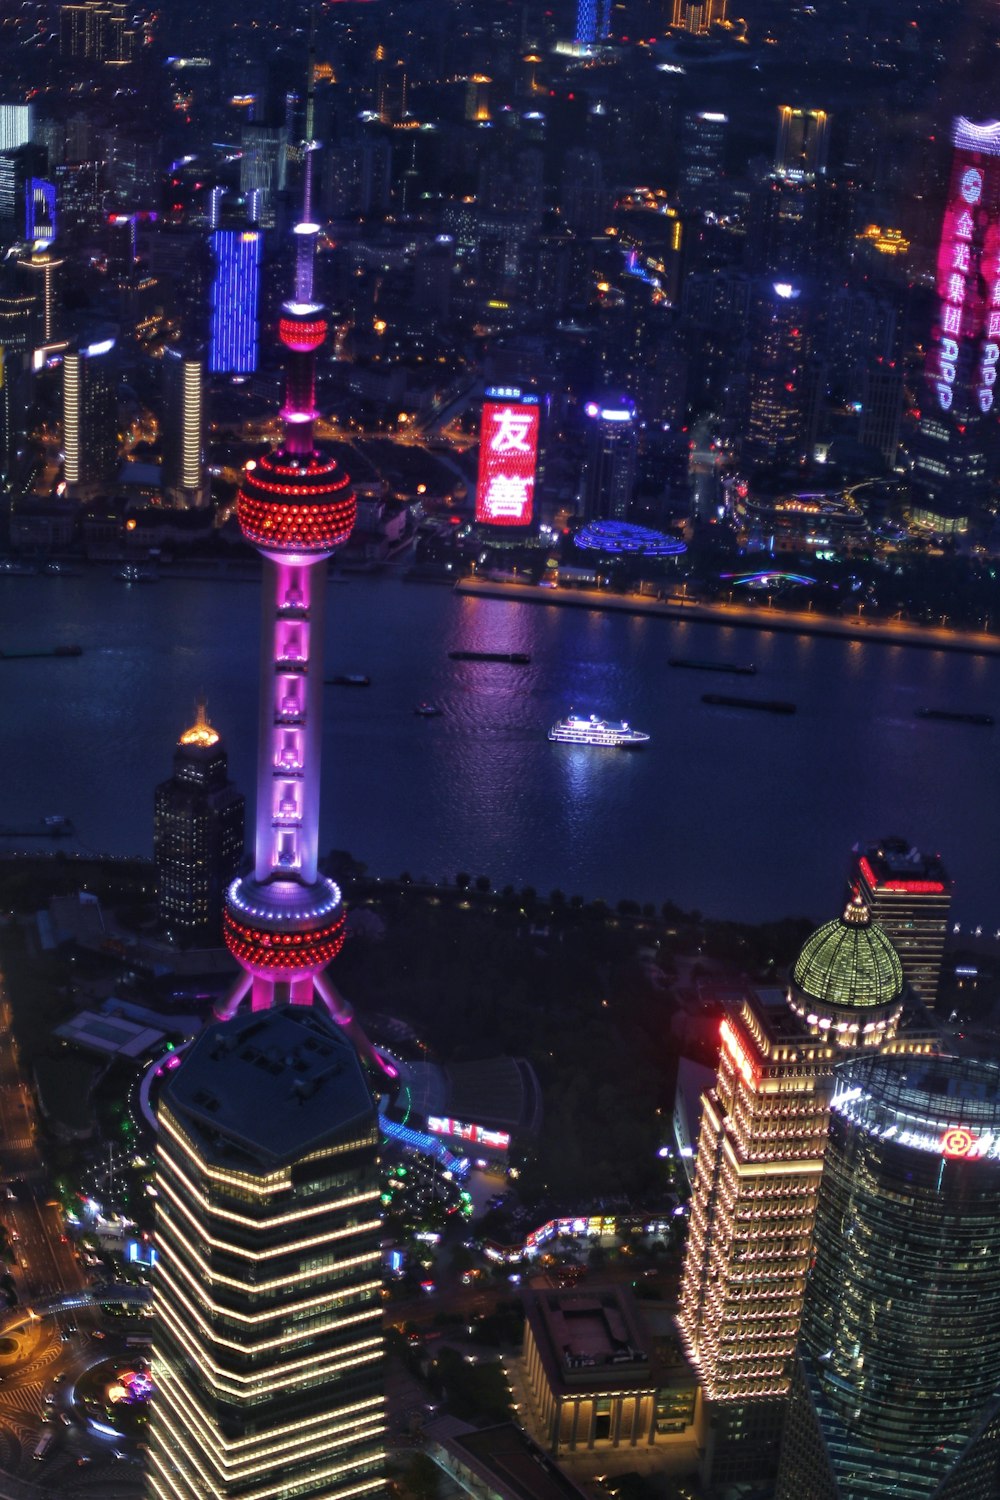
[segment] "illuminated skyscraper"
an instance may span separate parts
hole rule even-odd
[[[204,439],[204,360],[198,355],[168,347],[163,357],[162,485],[169,499],[181,505],[198,505],[206,498],[203,457]]]
[[[849,885],[851,895],[859,895],[873,917],[889,937],[901,961],[905,977],[929,1009],[936,1007],[952,896],[952,884],[939,856],[922,853],[903,839],[887,838],[854,850]]]
[[[60,6],[60,56],[76,62],[98,63],[110,66],[125,66],[135,61],[136,33],[131,23],[131,15],[125,0],[78,0]]]
[[[25,239],[39,250],[54,241],[56,234],[56,192],[54,183],[32,176],[25,184]]]
[[[0,153],[13,151],[29,143],[32,139],[33,109],[32,104],[2,103],[0,107]]]
[[[589,46],[608,40],[610,34],[611,0],[577,0],[576,27],[575,39],[580,45]]]
[[[218,945],[221,941],[224,894],[231,881],[238,875],[244,854],[244,797],[228,778],[228,757],[218,731],[209,724],[202,702],[195,723],[181,735],[174,754],[173,777],[157,786],[154,799],[154,862],[157,874],[157,898],[159,919],[174,940],[182,944]]]
[[[528,526],[532,523],[539,423],[539,404],[537,395],[523,393],[517,387],[488,388],[482,410],[475,516],[477,523],[503,527]]]
[[[37,310],[36,333],[36,347],[43,348],[61,347],[64,336],[64,324],[62,298],[62,287],[65,262],[50,250],[41,250],[18,259],[18,271],[21,282],[26,291],[35,298]]]
[[[934,1038],[904,1012],[904,973],[892,946],[860,902],[853,902],[842,917],[819,928],[806,942],[795,964],[788,989],[750,993],[721,1023],[722,1044],[716,1086],[703,1095],[689,1233],[680,1294],[680,1326],[709,1403],[710,1435],[706,1466],[714,1484],[760,1476],[773,1469],[811,1254],[812,1232],[825,1145],[833,1068],[842,1057],[868,1050],[930,1052]]]
[[[71,494],[97,489],[113,477],[119,456],[116,376],[110,357],[115,343],[114,339],[106,339],[66,353],[63,360],[63,433],[64,479]]]
[[[609,400],[604,403],[589,403],[585,409],[588,422],[588,436],[583,483],[583,508],[585,519],[627,519],[634,492],[638,444],[637,419],[634,403],[628,398]]]
[[[779,464],[793,463],[803,452],[805,428],[805,398],[804,387],[807,344],[804,320],[807,314],[802,287],[791,282],[761,280],[752,291],[750,313],[750,355],[748,367],[748,415],[745,451],[758,461]]]
[[[805,109],[781,106],[779,110],[779,118],[775,157],[775,172],[780,176],[815,178],[824,174],[826,170],[828,146],[829,116],[825,110]]]
[[[212,233],[211,240],[216,266],[211,295],[211,311],[209,368],[213,373],[250,374],[257,369],[258,354],[260,277],[263,237],[259,228],[220,228]]]
[[[1000,348],[1000,122],[980,126],[960,117],[953,125],[953,160],[937,261],[937,312],[927,349],[926,389],[919,426],[913,445],[912,510],[914,520],[940,533],[965,532],[971,519],[983,516],[997,452],[996,385]]]
[[[726,23],[727,17],[727,0],[673,0],[671,27],[696,35],[707,35],[713,26]]]
[[[993,1500],[1000,1462],[1000,1067],[966,1059],[867,1056],[837,1069],[826,1154],[816,1216],[814,1261],[805,1298],[800,1352],[783,1443],[777,1495],[786,1500]]]
[[[248,1013],[204,1030],[164,1087],[159,1102],[153,1370],[157,1393],[151,1428],[150,1487],[155,1500],[358,1500],[383,1490],[384,1426],[378,1130],[375,1105],[357,1055],[338,1027],[322,1012],[285,1006],[261,1015]]]

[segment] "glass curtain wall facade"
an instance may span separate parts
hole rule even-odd
[[[783,1447],[778,1500],[836,1497],[846,1500],[988,1500],[996,1491],[1000,1378],[1000,1067],[952,1057],[867,1056],[837,1069],[828,1146],[816,1217],[814,1262],[805,1299],[799,1364]]]

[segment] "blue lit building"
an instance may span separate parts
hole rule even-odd
[[[25,185],[25,240],[39,247],[52,242],[56,235],[56,186],[50,181],[33,177]]]
[[[575,39],[579,44],[588,46],[607,40],[610,34],[611,0],[578,0]]]
[[[209,368],[213,373],[250,374],[256,370],[258,358],[259,306],[263,236],[257,228],[219,228],[211,234],[211,241],[216,267],[211,296]]]

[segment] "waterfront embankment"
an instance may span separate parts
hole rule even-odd
[[[868,621],[859,616],[835,617],[802,610],[797,611],[760,604],[708,603],[677,596],[667,599],[634,593],[624,594],[611,591],[562,587],[554,588],[474,577],[459,580],[454,587],[458,593],[545,605],[658,616],[669,619],[763,631],[845,639],[975,655],[1000,656],[1000,635],[979,631],[959,631],[943,627],[920,626],[904,621]]]

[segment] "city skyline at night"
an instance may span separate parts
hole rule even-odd
[[[88,1500],[994,1500],[1000,1484],[1000,1215],[1000,904],[995,740],[1000,716],[1000,95],[995,4],[571,0],[487,8],[482,0],[215,1],[19,0],[0,21],[0,844],[0,1495]]]

